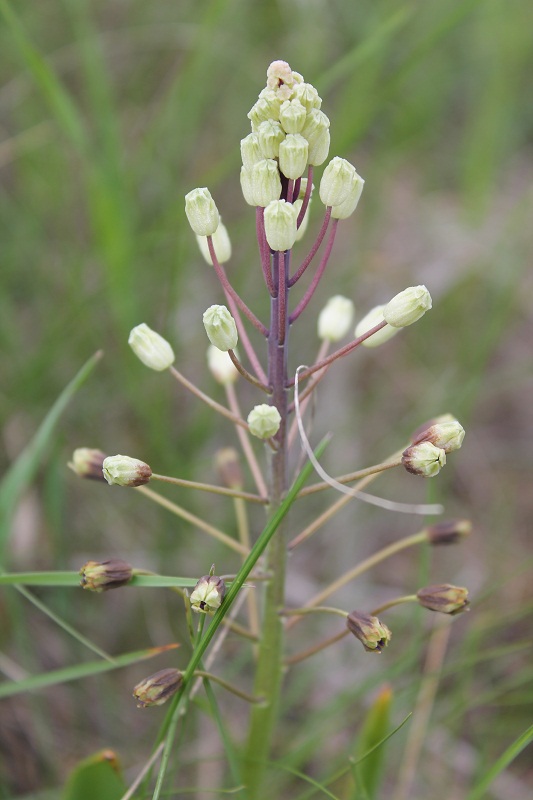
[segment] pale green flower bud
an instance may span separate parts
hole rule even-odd
[[[166,668],[155,673],[139,682],[133,689],[133,695],[137,702],[137,708],[143,708],[162,705],[180,689],[183,684],[183,674],[178,670],[174,668]]]
[[[233,384],[239,376],[239,372],[234,365],[227,351],[223,351],[212,345],[209,346],[207,354],[208,367],[216,381],[223,385]]]
[[[337,295],[330,298],[320,313],[318,319],[318,335],[320,339],[332,342],[338,341],[344,337],[351,326],[354,312],[354,307],[353,302],[348,298]]]
[[[81,577],[80,584],[83,589],[99,593],[126,585],[131,579],[133,575],[133,569],[128,563],[120,559],[110,559],[102,562],[92,561],[87,561],[79,571]]]
[[[410,473],[426,477],[435,477],[446,463],[446,454],[444,450],[435,446],[429,442],[423,442],[409,447],[402,454],[402,464]]]
[[[157,371],[162,371],[169,368],[173,364],[175,357],[173,350],[170,344],[161,336],[144,323],[142,323],[131,330],[128,340],[128,343],[137,357],[148,367]]]
[[[348,219],[355,210],[357,206],[363,190],[365,181],[355,172],[353,175],[349,193],[345,200],[341,203],[332,207],[331,217],[334,219]]]
[[[455,419],[453,420],[435,424],[423,431],[413,440],[413,444],[418,444],[424,441],[429,442],[435,446],[442,449],[447,453],[456,450],[460,448],[464,439],[465,431],[460,423]]]
[[[363,645],[366,651],[381,653],[382,649],[387,645],[391,638],[391,632],[387,626],[376,617],[354,611],[349,614],[346,619],[346,624],[348,629]]]
[[[410,287],[399,293],[384,307],[383,312],[384,319],[393,326],[398,328],[407,326],[414,323],[424,315],[426,311],[432,308],[432,301],[430,293],[424,285]]]
[[[285,138],[285,134],[279,122],[272,120],[268,120],[261,123],[257,129],[258,142],[265,159],[273,159],[278,157],[280,145]]]
[[[296,84],[293,89],[292,98],[300,102],[308,112],[312,111],[314,109],[320,109],[322,102],[315,87],[311,84],[303,82],[302,83]]]
[[[236,347],[238,340],[238,335],[235,321],[227,308],[222,305],[212,305],[203,313],[203,323],[208,337],[212,345],[223,351],[227,351]]]
[[[308,226],[309,218],[309,213],[311,202],[309,200],[308,206],[304,215],[302,222],[300,226],[297,230],[296,239],[295,241],[300,241],[304,236]],[[298,199],[293,204],[296,211],[297,219],[301,210],[303,204],[303,200]]]
[[[468,590],[463,587],[459,587],[448,584],[440,584],[422,588],[417,593],[417,597],[420,604],[427,609],[442,613],[454,615],[465,610],[468,603]]]
[[[280,106],[279,120],[285,132],[289,134],[293,134],[300,133],[304,125],[306,119],[307,113],[306,109],[299,100],[287,100]]]
[[[73,453],[72,460],[68,465],[79,477],[96,480],[105,481],[102,470],[103,462],[106,457],[105,453],[98,449],[84,448],[77,448]]]
[[[345,201],[349,195],[353,182],[353,178],[356,173],[355,168],[347,160],[337,156],[332,159],[325,169],[320,183],[319,192],[320,198],[322,202],[326,207],[339,205]]]
[[[314,166],[318,166],[324,162],[329,152],[330,140],[329,128],[330,122],[327,116],[320,110],[313,108],[308,114],[303,128],[301,134],[307,139],[309,146],[308,163]]]
[[[258,99],[247,115],[251,122],[253,132],[255,132],[261,123],[268,120],[278,120],[280,108],[282,100],[275,92],[267,88],[261,92]]]
[[[281,172],[288,178],[295,180],[303,175],[307,165],[308,151],[308,142],[304,137],[298,134],[288,134],[283,142],[281,142],[279,148],[279,164]]]
[[[219,224],[220,218],[216,205],[208,189],[206,188],[197,188],[188,193],[185,197],[185,210],[189,223],[195,234],[202,236],[208,236],[214,234]]]
[[[138,459],[119,454],[114,456],[110,456],[104,459],[102,468],[104,477],[109,484],[130,487],[136,487],[148,483],[152,475],[152,471],[148,464]]]
[[[212,241],[216,256],[219,263],[225,263],[230,259],[232,250],[229,235],[226,226],[221,222],[212,237]],[[212,266],[213,264],[207,241],[207,237],[201,236],[196,236],[200,251],[207,263]]]
[[[219,577],[212,575],[206,575],[199,579],[191,594],[190,599],[191,608],[197,613],[212,614],[219,608],[224,598],[226,591],[226,587],[224,581]]]
[[[384,321],[383,314],[384,305],[378,305],[372,309],[360,320],[355,329],[355,338],[359,337],[380,323]],[[388,324],[386,326],[371,336],[362,343],[364,347],[375,347],[385,343],[400,331]]]
[[[272,250],[283,251],[291,249],[296,239],[297,231],[297,212],[294,205],[283,200],[276,200],[269,203],[265,208],[264,217],[265,230],[267,241]]]
[[[240,178],[241,188],[245,201],[248,205],[255,206],[254,199],[253,185],[252,172],[251,168],[243,166],[240,172]]]
[[[263,159],[255,164],[251,170],[252,197],[254,206],[266,207],[272,201],[278,199],[281,193],[281,181],[278,166],[276,161],[272,159]]]
[[[264,158],[259,143],[258,137],[256,133],[251,133],[240,141],[240,147],[242,162],[245,167],[249,169],[256,163]]]
[[[261,439],[266,439],[275,435],[279,429],[281,421],[281,417],[276,407],[265,404],[261,404],[255,406],[249,414],[247,420],[251,434]]]

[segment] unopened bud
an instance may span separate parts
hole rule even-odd
[[[227,351],[223,351],[213,345],[210,345],[207,352],[208,367],[216,381],[223,385],[228,385],[233,383],[239,378],[239,373],[232,361]]]
[[[118,559],[112,559],[101,562],[93,561],[88,561],[79,571],[81,578],[80,584],[84,589],[98,593],[126,585],[131,580],[133,573],[132,567],[125,561]]]
[[[372,309],[360,320],[355,329],[355,337],[358,338],[370,330],[377,325],[384,321],[383,314],[384,305],[378,305]],[[363,346],[368,347],[376,347],[386,342],[395,336],[400,330],[388,324],[382,328],[371,336],[363,341]]]
[[[454,421],[456,419],[454,415],[450,413],[446,413],[430,419],[423,423],[413,432],[412,436],[411,441],[415,441],[422,433],[428,430],[431,426],[446,422]]]
[[[220,606],[224,598],[226,591],[226,587],[224,581],[219,577],[212,575],[206,575],[199,579],[190,596],[190,600],[191,608],[198,613],[213,614]]]
[[[272,201],[279,199],[281,192],[281,181],[277,162],[272,159],[262,159],[253,166],[250,171],[251,193],[252,205],[257,206],[265,207]]]
[[[245,167],[249,169],[256,163],[264,158],[259,145],[258,137],[256,133],[251,133],[240,141],[240,146],[242,162]]]
[[[344,337],[351,326],[354,312],[354,307],[353,302],[348,298],[337,295],[330,298],[320,313],[318,319],[318,335],[320,339],[332,342],[338,341]]]
[[[266,439],[275,435],[279,429],[281,421],[281,417],[278,410],[275,406],[271,406],[267,404],[261,404],[255,406],[249,414],[247,420],[251,434],[261,439]]]
[[[432,301],[430,293],[424,285],[420,285],[413,287],[409,287],[398,294],[384,307],[383,312],[384,319],[390,324],[395,327],[404,327],[412,324],[418,320],[424,315],[426,311],[432,308]]]
[[[320,109],[322,101],[315,87],[311,84],[303,82],[294,86],[292,97],[293,101],[298,100],[303,105],[308,113],[314,109]]]
[[[267,88],[275,91],[278,96],[284,100],[289,98],[292,93],[292,88],[295,83],[295,76],[287,62],[280,60],[276,60],[270,64],[267,70]]]
[[[225,263],[230,259],[232,250],[229,235],[226,226],[221,222],[212,237],[212,242],[216,257],[219,263]],[[208,244],[207,237],[197,235],[196,238],[202,255],[208,264],[212,267],[213,263]]]
[[[215,460],[216,465],[222,484],[228,488],[239,490],[244,486],[244,481],[238,452],[233,448],[229,447],[221,450],[216,453]]]
[[[278,120],[280,107],[282,100],[275,92],[265,87],[260,94],[258,99],[247,115],[251,122],[253,131],[256,132],[261,123],[268,120]]]
[[[281,172],[288,178],[295,180],[303,175],[307,165],[308,151],[308,143],[306,139],[299,134],[288,134],[285,139],[279,146],[279,164]]]
[[[285,134],[279,122],[272,120],[266,120],[259,125],[257,129],[258,142],[265,159],[273,159],[278,157],[280,145],[285,138]]]
[[[354,611],[347,616],[346,623],[349,630],[363,645],[366,651],[380,653],[390,640],[392,634],[386,625],[380,621],[377,617],[364,614]]]
[[[218,227],[220,220],[219,213],[215,203],[208,189],[206,188],[197,188],[188,193],[185,197],[185,210],[189,223],[195,234],[199,236],[206,236],[213,235]]]
[[[410,473],[426,477],[435,477],[446,463],[446,454],[444,450],[435,446],[429,442],[423,442],[416,445],[412,445],[405,450],[402,455],[402,464]]]
[[[226,306],[220,305],[212,305],[203,313],[203,323],[208,337],[212,345],[223,351],[234,350],[238,341],[238,335],[235,321]]]
[[[105,481],[102,470],[103,464],[106,454],[97,449],[83,448],[77,448],[73,453],[72,460],[68,465],[79,477],[96,480]]]
[[[356,173],[355,167],[345,159],[338,157],[334,157],[328,164],[323,173],[319,188],[319,195],[322,202],[326,207],[335,206],[339,205],[347,199],[353,186],[353,179]]]
[[[413,444],[418,444],[424,441],[430,442],[437,447],[442,449],[447,453],[451,452],[460,448],[464,439],[465,434],[465,430],[457,420],[451,420],[445,422],[437,423],[422,431],[413,442]]]
[[[323,163],[328,156],[330,143],[330,135],[329,130],[330,122],[327,116],[321,111],[314,107],[308,114],[303,128],[301,133],[307,140],[309,144],[308,161],[310,165],[317,166]]]
[[[180,689],[183,683],[183,674],[178,670],[174,668],[166,668],[155,673],[139,682],[133,689],[133,695],[137,702],[137,707],[143,708],[162,705]]]
[[[433,545],[440,545],[453,544],[457,542],[462,538],[469,535],[472,529],[472,524],[469,520],[463,519],[453,519],[435,523],[426,528],[426,533],[429,543]]]
[[[275,251],[285,251],[291,249],[296,239],[297,231],[297,212],[293,205],[283,200],[274,200],[266,206],[264,214],[265,234],[270,248]]]
[[[441,584],[426,587],[421,589],[417,592],[417,597],[420,604],[427,609],[438,612],[453,615],[459,613],[464,610],[468,604],[468,589],[448,584]]]
[[[352,215],[357,206],[363,190],[365,181],[355,172],[351,181],[349,193],[343,202],[332,207],[331,217],[334,219],[346,219]]]
[[[109,456],[104,459],[103,466],[103,474],[108,484],[130,487],[136,487],[148,483],[152,474],[150,466],[143,461],[124,455],[118,454],[114,456]]]
[[[176,358],[170,343],[147,325],[147,324],[142,323],[131,330],[128,340],[128,343],[135,354],[147,367],[157,371],[162,371],[168,369],[173,363]]]
[[[284,131],[288,134],[293,134],[300,133],[304,125],[306,119],[307,111],[303,104],[298,99],[293,100],[288,100],[282,103],[280,110],[279,119]]]

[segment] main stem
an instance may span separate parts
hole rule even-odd
[[[262,796],[262,786],[265,769],[270,756],[271,744],[277,719],[283,669],[283,624],[278,612],[284,605],[286,554],[285,524],[281,523],[269,546],[267,570],[273,575],[266,588],[261,641],[259,646],[254,695],[264,697],[265,701],[262,705],[254,706],[251,712],[249,733],[243,768],[243,778],[248,791],[248,800],[257,800]],[[272,401],[280,413],[281,421],[279,430],[275,437],[276,451],[271,455],[270,468],[270,515],[276,512],[287,489],[287,418],[288,414],[287,383],[288,319],[287,313],[289,256],[289,252],[283,254],[273,253],[273,280],[277,291],[271,302],[271,318],[268,342],[268,381],[273,390]]]

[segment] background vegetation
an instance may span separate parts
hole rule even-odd
[[[144,458],[157,472],[214,481],[214,453],[233,440],[232,430],[165,377],[144,370],[126,345],[129,329],[143,320],[172,340],[182,372],[216,394],[204,363],[205,339],[200,312],[222,298],[213,275],[201,259],[183,212],[183,195],[195,186],[209,185],[233,238],[232,279],[254,308],[262,310],[252,212],[243,202],[238,181],[239,141],[248,131],[247,115],[273,58],[284,58],[318,88],[332,123],[332,152],[350,159],[367,182],[358,212],[339,232],[334,263],[293,341],[300,364],[313,358],[316,313],[332,293],[351,295],[359,316],[410,284],[425,283],[433,293],[434,311],[384,348],[363,353],[334,368],[320,394],[314,433],[335,432],[324,461],[337,473],[374,463],[399,447],[414,428],[433,415],[452,410],[467,429],[465,445],[434,484],[401,475],[379,479],[379,493],[397,499],[445,502],[448,516],[469,516],[475,532],[465,544],[432,554],[408,551],[347,589],[339,604],[366,607],[429,582],[448,581],[471,588],[472,611],[455,620],[411,798],[459,799],[531,723],[531,432],[533,425],[531,353],[533,165],[531,160],[533,52],[527,2],[499,0],[314,0],[307,2],[80,0],[0,1],[0,214],[2,229],[0,320],[2,374],[0,406],[3,469],[15,462],[62,389],[91,354],[102,347],[106,355],[70,405],[40,463],[3,525],[2,566],[9,570],[76,569],[88,558],[117,556],[166,574],[201,575],[214,563],[228,573],[238,562],[196,530],[132,493],[76,480],[65,466],[75,446],[91,446]],[[368,706],[385,680],[393,686],[392,724],[399,724],[420,697],[426,647],[436,622],[402,609],[390,616],[395,639],[377,663],[348,641],[300,666],[287,683],[287,724],[280,737],[277,797],[300,797],[307,788],[291,769],[322,779],[347,761]],[[161,715],[135,709],[130,689],[148,671],[144,665],[3,701],[0,716],[1,796],[43,797],[61,783],[76,761],[105,746],[117,750],[130,777],[148,755]],[[127,590],[100,596],[60,589],[35,592],[48,606],[113,654],[183,639],[181,607],[159,590]],[[415,528],[416,521],[354,503],[292,557],[289,596],[299,603],[345,567]],[[10,679],[91,659],[90,653],[10,588],[0,589],[0,668]],[[220,746],[210,717],[197,715],[189,739],[202,741],[203,761],[185,743],[180,786],[218,786]],[[533,782],[527,750],[493,784],[487,797],[524,800]],[[177,489],[166,494],[222,527],[232,528],[231,507],[223,500],[192,497]],[[384,797],[396,786],[411,722],[387,743]],[[328,618],[298,626],[294,650],[328,631]],[[303,506],[298,532],[320,506]],[[228,648],[238,675],[240,647],[233,641]],[[238,715],[228,725],[239,736]],[[311,225],[320,219],[316,202]]]

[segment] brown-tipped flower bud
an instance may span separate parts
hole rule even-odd
[[[425,477],[435,477],[446,463],[446,454],[444,450],[435,446],[429,442],[421,442],[420,444],[412,445],[405,450],[402,455],[402,464],[407,470],[413,474]]]
[[[150,480],[152,473],[150,466],[141,460],[124,455],[117,454],[117,455],[105,458],[103,464],[103,474],[107,482],[111,485],[117,485],[129,487],[136,487],[148,483]]]
[[[468,589],[448,584],[431,585],[421,589],[417,593],[417,597],[420,604],[425,608],[437,612],[454,615],[465,610],[468,603]]]
[[[413,440],[413,444],[415,445],[425,441],[430,442],[437,447],[442,449],[447,453],[458,449],[461,447],[465,434],[465,430],[456,419],[434,424],[422,432]]]
[[[126,584],[131,580],[133,573],[132,567],[125,561],[118,559],[112,559],[101,562],[93,561],[88,561],[79,571],[81,578],[80,585],[85,589],[95,592],[101,592],[120,587]]]
[[[228,488],[240,490],[244,486],[244,481],[238,452],[234,448],[228,447],[217,452],[215,456],[215,462],[220,478],[222,484]]]
[[[346,623],[349,630],[363,645],[366,651],[381,653],[382,649],[387,645],[391,638],[391,632],[385,624],[380,621],[377,617],[368,615],[354,611],[347,616]]]
[[[214,575],[207,575],[200,578],[193,590],[190,597],[191,608],[198,613],[213,614],[220,606],[225,596],[226,590],[226,586],[223,579]]]
[[[426,529],[427,538],[431,545],[453,544],[463,537],[467,536],[471,533],[472,527],[472,523],[466,519],[453,519],[435,523]]]
[[[183,674],[178,670],[174,668],[167,668],[157,672],[142,680],[134,687],[133,694],[137,702],[137,707],[143,708],[162,705],[180,689],[183,683]]]
[[[413,442],[421,437],[421,434],[428,430],[431,426],[445,422],[454,421],[456,417],[450,413],[446,413],[430,419],[423,423],[413,432],[411,440]]]
[[[79,477],[96,480],[105,481],[102,469],[104,460],[107,455],[100,450],[88,448],[78,448],[73,452],[72,460],[68,465]]]

